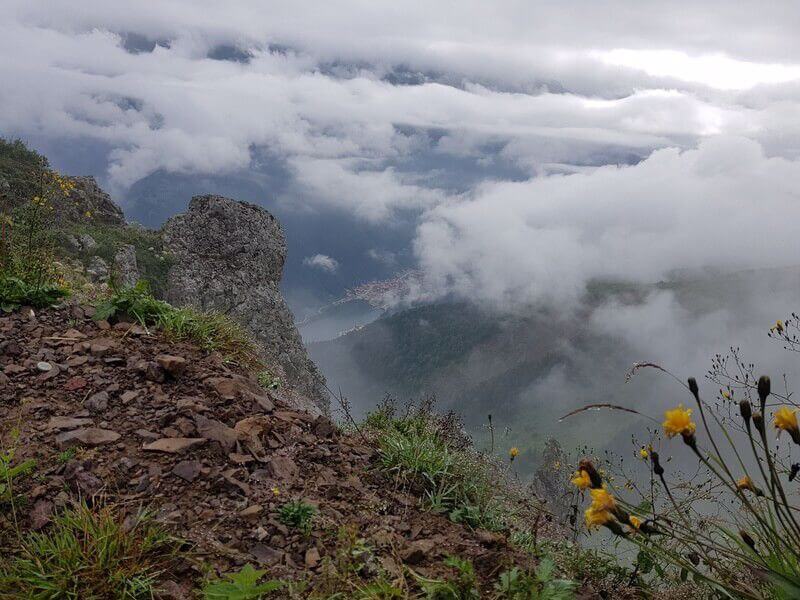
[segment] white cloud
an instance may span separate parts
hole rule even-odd
[[[673,148],[659,150],[637,165],[627,167],[605,166],[589,172],[539,178],[517,183],[501,182],[485,184],[469,201],[438,207],[429,212],[419,228],[415,249],[427,277],[427,290],[433,294],[454,293],[484,301],[513,305],[542,301],[563,304],[579,299],[589,281],[597,278],[653,282],[667,277],[674,269],[711,267],[736,268],[800,264],[800,243],[794,223],[800,204],[800,161],[766,156],[758,143],[741,137],[717,137],[704,142],[696,149],[683,151]]]
[[[307,257],[303,259],[303,264],[310,267],[319,269],[326,272],[333,273],[337,271],[339,267],[339,262],[332,257],[322,254],[315,254],[315,255]]]

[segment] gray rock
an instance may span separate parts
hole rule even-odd
[[[140,277],[137,260],[135,246],[128,244],[121,246],[117,251],[114,258],[114,276],[116,284],[123,287],[132,287],[137,283]]]
[[[98,244],[91,235],[87,234],[81,234],[78,239],[79,246],[81,251],[86,252],[91,252],[97,248]]]
[[[74,186],[65,202],[53,203],[64,213],[63,217],[74,222],[84,222],[89,218],[91,222],[109,225],[125,225],[124,217],[122,209],[114,203],[108,194],[101,189],[94,178],[90,176],[69,177]]]
[[[175,305],[190,304],[204,310],[215,310],[229,315],[243,325],[254,337],[266,362],[271,366],[279,366],[285,380],[300,394],[312,400],[317,409],[326,410],[329,402],[324,378],[310,359],[294,324],[294,319],[279,290],[286,254],[285,238],[279,223],[269,212],[255,205],[210,195],[193,197],[187,213],[170,218],[162,230],[164,243],[174,262],[168,276],[168,300]]]
[[[109,267],[105,260],[98,256],[93,256],[89,261],[86,271],[90,278],[95,282],[102,282],[108,280],[109,272]]]

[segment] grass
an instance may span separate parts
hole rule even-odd
[[[34,308],[43,308],[55,305],[70,295],[67,289],[55,283],[31,284],[17,277],[0,274],[0,312],[11,312],[23,306],[30,306]]]
[[[56,517],[46,532],[41,533],[31,532],[22,537],[19,548],[14,555],[0,561],[0,598],[31,598],[75,600],[129,600],[150,599],[154,596],[158,579],[170,566],[178,549],[178,542],[155,525],[147,514],[140,514],[132,525],[128,524],[120,513],[112,507],[91,508],[84,504],[80,504]]]
[[[299,530],[305,535],[309,535],[312,527],[313,520],[316,510],[313,506],[301,500],[294,500],[286,503],[279,509],[278,516],[278,521],[289,527],[295,528]]]
[[[155,298],[150,291],[148,284],[142,280],[134,287],[114,290],[111,296],[103,301],[97,306],[96,319],[109,319],[123,315],[134,318],[143,326],[160,328],[168,339],[191,342],[207,352],[218,352],[229,362],[233,362],[251,370],[256,370],[261,367],[257,348],[243,328],[229,318],[219,313],[202,312],[190,307],[176,308],[165,302]]]
[[[463,435],[454,415],[438,416],[425,406],[410,410],[405,416],[397,417],[392,406],[385,405],[367,417],[364,428],[376,436],[382,468],[424,499],[430,510],[447,514],[453,521],[493,530],[507,529],[514,516],[512,490],[500,466],[489,458],[474,451],[469,442]]]

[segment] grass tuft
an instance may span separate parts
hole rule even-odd
[[[0,598],[46,598],[71,600],[148,599],[154,597],[157,580],[173,561],[179,543],[155,525],[147,514],[140,515],[133,524],[128,523],[113,507],[107,506],[96,509],[81,504],[56,517],[47,531],[40,533],[31,532],[21,539],[20,547],[15,556],[8,558],[5,565],[0,562]]]
[[[217,313],[199,311],[191,307],[176,308],[165,302],[155,298],[143,279],[133,287],[114,290],[111,296],[99,304],[95,315],[95,319],[108,319],[121,315],[126,315],[136,319],[142,326],[160,328],[168,339],[191,342],[207,352],[219,352],[227,361],[236,363],[250,370],[258,370],[261,366],[257,348],[243,328],[227,316]]]

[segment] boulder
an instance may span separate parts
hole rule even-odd
[[[286,244],[282,228],[271,214],[259,206],[218,196],[209,195],[192,197],[187,213],[170,218],[161,231],[165,247],[172,257],[173,265],[168,274],[168,300],[177,305],[189,304],[204,310],[214,310],[230,316],[244,326],[254,338],[266,362],[279,367],[289,384],[300,393],[313,400],[318,410],[327,410],[328,398],[324,378],[310,359],[295,326],[293,317],[281,294],[279,287],[286,255]]]

